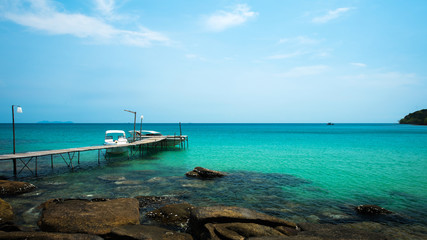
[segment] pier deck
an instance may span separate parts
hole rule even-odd
[[[32,173],[37,176],[37,158],[45,156],[51,156],[51,166],[53,169],[53,155],[59,155],[64,161],[68,167],[74,168],[73,164],[73,160],[76,153],[78,154],[77,159],[80,164],[80,152],[91,151],[98,150],[98,165],[100,162],[100,156],[101,150],[103,150],[120,147],[135,147],[136,151],[140,151],[142,154],[142,146],[154,146],[167,147],[167,141],[179,142],[180,146],[185,148],[185,140],[188,146],[188,137],[184,135],[174,136],[168,136],[152,136],[126,144],[118,145],[109,145],[93,146],[73,148],[53,150],[38,151],[21,153],[11,154],[6,154],[0,155],[0,161],[13,160],[13,169],[15,178],[19,173],[26,168]],[[21,161],[23,165],[22,169],[17,173],[17,160]],[[34,173],[28,165],[35,158],[35,162]],[[24,161],[23,159],[29,159],[28,161]],[[132,148],[130,148],[132,153]]]

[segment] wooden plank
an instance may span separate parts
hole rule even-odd
[[[8,154],[0,155],[0,161],[3,160],[17,159],[24,158],[37,157],[49,155],[54,155],[67,153],[78,152],[97,150],[114,148],[121,147],[136,146],[141,145],[158,142],[165,140],[168,136],[155,136],[147,138],[146,138],[142,140],[136,141],[135,142],[121,145],[114,145],[104,146],[106,145],[98,146],[93,146],[74,148],[65,149],[51,150],[43,151],[29,152],[12,154]]]

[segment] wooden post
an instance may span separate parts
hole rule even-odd
[[[38,158],[36,155],[35,160],[35,175],[37,178],[37,162]]]
[[[51,167],[53,170],[53,155],[51,155]]]
[[[80,152],[78,152],[78,164],[80,164]]]

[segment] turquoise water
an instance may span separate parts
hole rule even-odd
[[[354,213],[353,207],[360,204],[377,204],[396,213],[392,218],[380,220],[390,224],[416,223],[427,226],[427,127],[395,124],[338,124],[331,126],[324,124],[182,124],[183,134],[189,135],[189,148],[149,153],[143,157],[135,156],[129,160],[125,157],[105,160],[98,166],[96,152],[86,152],[81,154],[81,165],[71,172],[60,157],[55,157],[55,170],[50,169],[50,157],[39,160],[41,178],[32,178],[26,169],[20,174],[29,176],[24,179],[37,185],[38,191],[15,198],[6,198],[24,216],[19,219],[23,224],[32,225],[37,214],[34,207],[50,198],[67,197],[130,197],[141,195],[173,196],[197,205],[231,205],[247,207],[298,222],[304,221],[319,222],[351,222],[365,220]],[[105,130],[115,129],[128,131],[134,129],[132,124],[18,124],[16,130],[16,144],[17,152],[67,148],[102,144]],[[185,178],[184,173],[200,166],[230,173],[227,177],[211,181],[204,181]],[[0,154],[10,153],[12,149],[12,132],[10,124],[0,124]],[[164,134],[179,134],[179,124],[144,124],[143,129],[160,131]],[[1,163],[0,174],[11,176],[11,163]],[[117,179],[104,180],[107,175]],[[123,176],[127,181],[116,180]]]

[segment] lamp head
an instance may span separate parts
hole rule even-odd
[[[140,118],[142,121],[144,117],[143,116],[142,114]]]
[[[23,107],[18,106],[17,109],[17,113],[23,113],[22,108]]]

